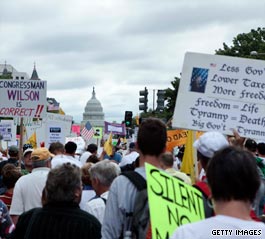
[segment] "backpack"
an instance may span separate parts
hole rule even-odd
[[[214,212],[213,207],[209,204],[211,204],[210,193],[210,191],[207,182],[203,181],[198,181],[197,183],[192,186],[198,189],[198,190],[202,192],[203,197],[203,201],[205,213],[205,218],[206,218],[214,216]]]
[[[132,216],[132,221],[130,229],[132,233],[132,238],[141,239],[146,238],[146,235],[150,225],[149,207],[148,203],[147,188],[146,180],[138,173],[134,171],[126,171],[128,172],[123,172],[122,175],[128,178],[134,185],[137,189],[138,191],[135,198],[134,208],[132,213],[128,213],[128,216]]]

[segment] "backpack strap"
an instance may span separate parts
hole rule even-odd
[[[145,178],[138,173],[134,171],[127,171],[120,174],[128,178],[134,185],[138,190],[139,191],[140,191],[147,188],[147,186]]]
[[[200,181],[195,184],[193,186],[198,189],[203,193],[206,198],[209,198],[210,194],[210,192],[209,187],[207,183],[203,181]]]
[[[106,206],[107,199],[102,197],[98,197],[101,198],[104,202]]]

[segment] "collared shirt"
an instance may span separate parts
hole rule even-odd
[[[38,168],[34,168],[31,173],[23,176],[19,178],[15,185],[12,201],[10,209],[10,215],[19,215],[26,211],[31,209],[35,207],[40,207],[42,206],[41,201],[42,192],[44,187],[46,183],[47,177],[48,174],[50,169],[46,167],[40,167]]]
[[[84,210],[93,215],[99,220],[102,225],[105,210],[106,204],[104,200],[104,199],[107,200],[109,192],[110,191],[106,191],[98,197],[93,199],[86,203]]]

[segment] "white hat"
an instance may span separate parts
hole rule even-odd
[[[35,149],[29,148],[27,149],[23,152],[23,156],[24,158],[26,154],[30,152],[34,152],[32,151]]]
[[[202,155],[209,158],[213,157],[214,153],[219,150],[229,145],[228,141],[227,140],[224,135],[219,132],[213,131],[209,132],[207,132],[205,133],[196,140],[193,145]]]

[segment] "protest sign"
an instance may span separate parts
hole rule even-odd
[[[232,130],[235,128],[242,137],[248,137],[260,139],[265,137],[265,104],[265,84],[264,80],[265,74],[265,62],[260,60],[254,60],[242,58],[194,53],[186,53],[182,73],[174,114],[173,119],[173,127],[205,131],[210,131],[214,130],[226,134],[232,134]]]
[[[0,140],[9,141],[15,141],[16,139],[16,128],[14,124],[13,120],[1,120],[0,125]]]
[[[101,127],[94,127],[93,126],[94,132],[93,138],[100,139],[103,137],[103,128]]]
[[[105,128],[104,126],[105,130],[105,134],[114,133],[112,134],[122,135],[126,135],[126,128],[125,124],[112,123],[104,121],[106,122],[104,122]]]
[[[177,146],[180,146],[185,144],[187,139],[187,130],[167,130],[167,144],[166,142],[167,151],[172,152],[173,148]]]
[[[51,143],[58,142],[62,142],[60,143],[65,144],[65,133],[64,128],[63,130],[64,124],[61,122],[54,122],[50,121],[52,122],[47,122],[46,127],[46,141],[48,145],[44,145],[48,148],[49,147]]]
[[[24,80],[22,81],[16,80],[0,80],[0,117],[10,117],[17,118],[21,117],[34,118],[44,118],[46,114],[46,95],[47,87],[46,81],[28,81]]]
[[[176,229],[178,227],[184,224],[197,221],[205,218],[203,202],[202,197],[202,193],[195,188],[174,177],[173,177],[168,174],[149,164],[145,164],[147,180],[147,184],[148,198],[152,229],[152,238],[168,239]]]
[[[167,141],[166,145],[167,151],[172,152],[173,148],[177,146],[181,146],[186,144],[187,138],[187,134],[188,130],[177,129],[175,130],[167,130]],[[201,135],[204,133],[200,131],[196,131],[196,139]]]

